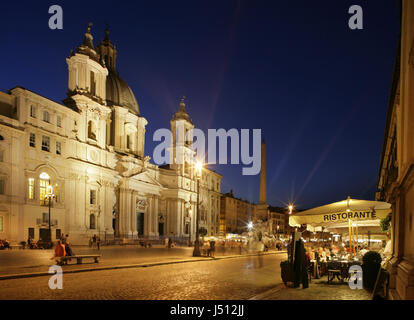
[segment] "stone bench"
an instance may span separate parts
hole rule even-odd
[[[76,259],[77,263],[78,264],[82,264],[82,260],[85,259],[93,259],[95,263],[98,263],[101,256],[102,255],[76,255],[74,256],[68,256],[60,257],[56,257],[56,259],[59,264],[63,264],[65,262],[67,263],[68,260]]]

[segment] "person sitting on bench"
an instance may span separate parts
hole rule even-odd
[[[62,241],[58,240],[55,249],[55,254],[54,258],[64,257],[66,255],[65,246],[60,242]],[[59,265],[61,263],[60,260],[61,259],[56,259],[57,264]],[[65,263],[67,264],[67,260]]]
[[[65,256],[73,256],[75,255],[71,248],[69,243],[66,241],[64,245],[65,247]],[[67,261],[66,259],[66,263],[67,265]],[[71,259],[68,260],[71,261]]]

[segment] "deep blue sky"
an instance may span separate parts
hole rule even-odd
[[[157,128],[168,127],[172,114],[177,110],[180,96],[186,94],[189,114],[200,129],[217,128],[262,128],[267,144],[268,203],[277,207],[293,200],[299,207],[310,207],[344,199],[348,197],[371,199],[374,195],[383,136],[388,98],[398,34],[398,1],[356,0],[241,1],[231,0],[187,1],[35,1],[1,2],[0,90],[4,91],[19,85],[57,101],[64,99],[67,89],[67,68],[65,58],[81,43],[88,21],[95,23],[92,29],[95,46],[103,37],[106,22],[110,24],[111,38],[118,50],[118,71],[134,90],[142,115],[148,119],[146,153],[152,156],[153,149],[152,134]],[[242,177],[240,166],[221,165],[214,168],[223,175],[222,191],[233,189],[236,196],[253,201],[258,201],[260,176]],[[355,3],[364,8],[364,30],[352,31],[348,28],[348,8]],[[64,30],[48,29],[48,7],[53,4],[61,4],[64,12]]]

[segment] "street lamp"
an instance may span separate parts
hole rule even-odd
[[[52,242],[51,223],[51,204],[52,200],[56,197],[54,193],[53,192],[53,187],[50,185],[48,185],[46,190],[45,199],[49,200],[48,201],[49,213],[48,211],[49,217],[48,221],[49,225],[49,246],[52,247]]]
[[[192,229],[191,226],[193,219],[192,214],[193,212],[191,208],[189,210],[189,222],[188,227],[189,231],[188,229],[189,239],[189,246],[191,246],[191,233]]]
[[[196,237],[194,247],[193,256],[198,257],[202,254],[200,254],[199,232],[199,195],[200,181],[202,174],[202,162],[198,161],[195,165],[195,173],[197,181],[197,206],[196,211],[197,209],[196,216]]]
[[[249,222],[248,224],[248,228],[249,230],[253,229],[253,222]]]

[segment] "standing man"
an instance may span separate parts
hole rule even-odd
[[[302,282],[302,288],[305,289],[309,287],[308,281],[308,268],[306,254],[306,250],[305,250],[303,241],[300,238],[296,243],[295,251],[294,270],[295,274],[294,287],[297,288],[299,287]]]
[[[97,238],[96,234],[94,234],[92,240],[92,248],[94,248],[97,244]]]

